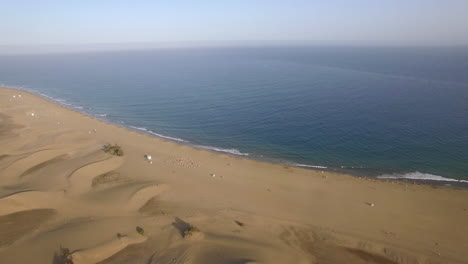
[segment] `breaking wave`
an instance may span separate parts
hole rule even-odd
[[[209,146],[200,145],[196,145],[194,146],[200,148],[204,149],[218,152],[222,152],[237,155],[244,156],[248,156],[249,154],[250,153],[245,153],[238,151],[240,150],[234,149],[228,149],[215,147]]]
[[[131,128],[135,130],[143,131],[144,132],[158,137],[175,141],[182,142],[187,142],[186,140],[178,138],[167,136],[160,134],[154,132],[144,127],[128,126]]]
[[[432,174],[417,172],[409,172],[411,173],[399,174],[386,174],[378,176],[377,177],[377,178],[384,179],[404,179],[421,180],[440,181],[451,182],[455,182],[468,183],[468,181],[466,180],[459,180],[450,178],[446,178],[441,176]]]
[[[323,169],[327,169],[327,167],[325,166],[314,165],[302,164],[297,164],[299,163],[293,165],[299,167],[312,168]]]

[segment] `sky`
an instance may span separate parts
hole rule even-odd
[[[468,0],[329,0],[325,1],[305,0],[192,0],[152,0],[112,0],[0,0],[0,48],[15,48],[37,46],[84,46],[107,45],[118,47],[128,45],[144,46],[153,43],[163,43],[170,46],[179,43],[187,43],[213,45],[231,43],[306,43],[324,45],[426,45],[434,46],[468,45]]]

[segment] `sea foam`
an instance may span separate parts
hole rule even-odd
[[[204,149],[218,152],[222,152],[236,155],[243,156],[248,156],[249,154],[250,153],[245,153],[241,152],[237,149],[232,148],[230,149],[216,147],[200,145],[196,145],[194,146],[200,148]]]
[[[299,167],[312,168],[323,169],[327,169],[327,167],[325,166],[314,165],[302,164],[297,163],[293,165]]]
[[[144,127],[130,126],[129,127],[136,130],[142,131],[149,134],[162,138],[167,139],[174,141],[183,142],[189,142],[185,140],[184,139],[167,136],[157,133],[154,132]]]
[[[453,182],[457,182],[468,183],[468,181],[466,180],[460,180],[449,178],[444,177],[437,175],[419,172],[409,172],[411,173],[399,174],[384,174],[377,177],[377,178],[384,179],[402,179],[423,180],[438,181]]]

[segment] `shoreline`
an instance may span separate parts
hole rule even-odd
[[[214,153],[230,155],[256,161],[310,170],[319,171],[325,171],[335,173],[340,173],[350,175],[356,177],[362,177],[385,181],[400,181],[405,183],[424,184],[435,186],[441,186],[459,188],[468,188],[468,180],[463,180],[419,172],[418,171],[401,173],[387,173],[381,172],[376,174],[369,171],[361,171],[354,168],[347,168],[346,166],[336,167],[332,167],[317,165],[302,164],[294,161],[285,160],[281,158],[273,158],[259,154],[243,153],[236,149],[227,149],[214,146],[210,146],[198,145],[184,139],[177,138],[156,133],[144,127],[139,127],[131,125],[127,125],[121,121],[114,121],[105,118],[109,114],[103,114],[106,115],[100,114],[87,113],[82,106],[74,106],[70,104],[66,104],[61,101],[65,99],[57,99],[33,89],[29,89],[18,87],[0,86],[1,89],[6,89],[28,93],[39,97],[64,108],[100,121],[132,131],[171,142]],[[433,179],[423,178],[408,178],[404,176],[412,174],[430,175]]]
[[[462,264],[468,260],[468,230],[464,227],[468,219],[468,190],[460,189],[356,177],[347,174],[287,166],[204,150],[141,133],[103,121],[24,91],[20,98],[12,98],[18,90],[0,89],[0,263],[50,263],[51,259],[64,257],[59,248],[68,248],[75,263],[217,263],[261,263],[282,264],[286,263],[373,264],[417,263],[422,264],[447,263]],[[124,151],[124,156],[114,156],[104,152],[101,147],[106,143],[119,144]],[[144,155],[152,155],[151,161]]]

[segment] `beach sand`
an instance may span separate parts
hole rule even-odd
[[[468,190],[461,189],[376,180],[317,170],[310,170],[263,162],[198,149],[142,134],[95,119],[23,91],[1,88],[0,93],[0,263],[66,263],[70,258],[75,263],[220,263],[224,264],[257,263],[389,263],[468,263]],[[101,150],[105,143],[119,144],[124,152],[124,156],[113,156]],[[145,159],[144,154],[152,155],[152,163]]]

